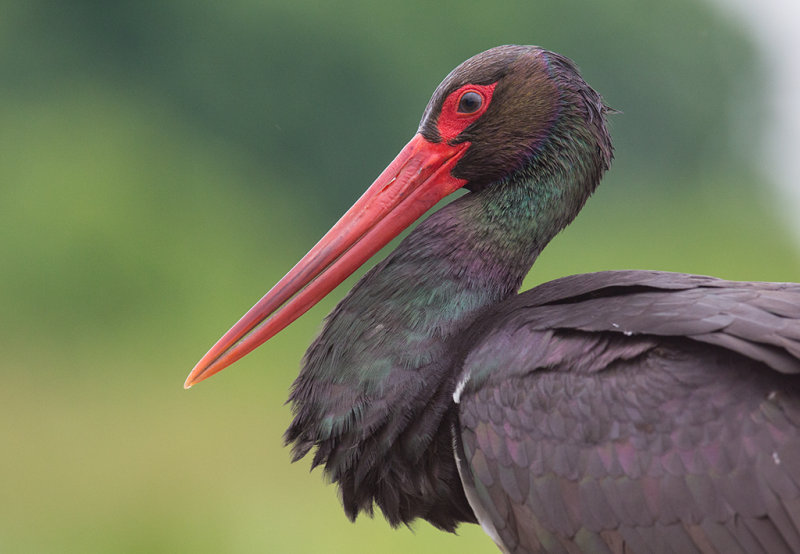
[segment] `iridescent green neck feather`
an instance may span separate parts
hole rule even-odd
[[[450,425],[454,407],[452,398],[464,331],[480,319],[481,313],[514,294],[543,247],[576,216],[611,161],[611,143],[605,128],[605,108],[599,96],[580,79],[569,61],[538,49],[530,54],[531,71],[553,93],[552,104],[538,111],[554,114],[544,134],[534,132],[531,143],[519,143],[513,154],[525,162],[491,183],[475,179],[468,193],[425,220],[386,259],[365,275],[329,316],[323,329],[308,351],[290,398],[296,416],[285,437],[299,459],[316,446],[314,465],[324,464],[327,475],[339,484],[345,509],[351,519],[378,504],[391,524],[407,523],[419,516],[444,529],[452,530],[461,521],[475,521],[462,490],[452,456]],[[481,140],[474,130],[469,140],[475,145]],[[501,80],[496,90],[515,85]],[[427,110],[425,118],[435,118],[435,110]]]

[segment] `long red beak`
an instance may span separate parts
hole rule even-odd
[[[432,143],[417,133],[362,196],[318,243],[254,306],[210,349],[189,374],[183,387],[188,388],[220,371],[250,352],[282,330],[323,298],[367,260],[440,200],[466,184],[465,180],[452,177],[451,171],[470,144],[464,143],[452,146],[444,142]]]

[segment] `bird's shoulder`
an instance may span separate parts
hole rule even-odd
[[[465,461],[461,477],[476,514],[508,552],[559,551],[577,547],[582,551],[649,551],[654,543],[679,552],[800,552],[800,350],[800,284],[742,283],[697,276],[655,272],[609,272],[574,276],[548,283],[505,302],[472,337],[456,392],[459,414],[458,459]]]
[[[548,282],[511,298],[496,306],[465,335],[462,379],[478,384],[480,380],[543,369],[581,371],[598,371],[619,359],[630,359],[669,341],[687,341],[718,346],[762,363],[781,373],[800,373],[800,283],[740,282],[695,275],[653,271],[605,271],[571,276]]]

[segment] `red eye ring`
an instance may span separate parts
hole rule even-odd
[[[467,84],[450,93],[443,102],[437,121],[437,129],[442,139],[448,141],[455,139],[465,129],[481,117],[489,109],[497,82],[487,85]],[[480,100],[479,104],[475,106],[473,111],[466,111],[473,106],[462,106],[462,100]]]

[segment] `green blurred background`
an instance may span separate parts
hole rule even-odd
[[[745,280],[800,280],[800,254],[790,231],[777,216],[779,199],[754,154],[764,135],[765,73],[750,37],[724,9],[693,0],[578,2],[428,2],[417,0],[382,4],[363,1],[114,2],[75,0],[68,2],[0,2],[0,320],[3,380],[0,386],[0,552],[494,552],[492,544],[476,526],[464,526],[456,537],[421,523],[394,531],[380,518],[347,522],[334,490],[306,460],[292,465],[280,438],[291,416],[284,402],[301,357],[324,316],[352,280],[290,328],[236,366],[188,392],[180,388],[188,371],[213,342],[293,264],[358,196],[413,133],[432,90],[457,62],[502,43],[539,44],[574,58],[588,81],[625,114],[612,116],[617,161],[577,222],[553,242],[529,277],[526,287],[564,274],[614,268],[648,268],[700,273]]]

